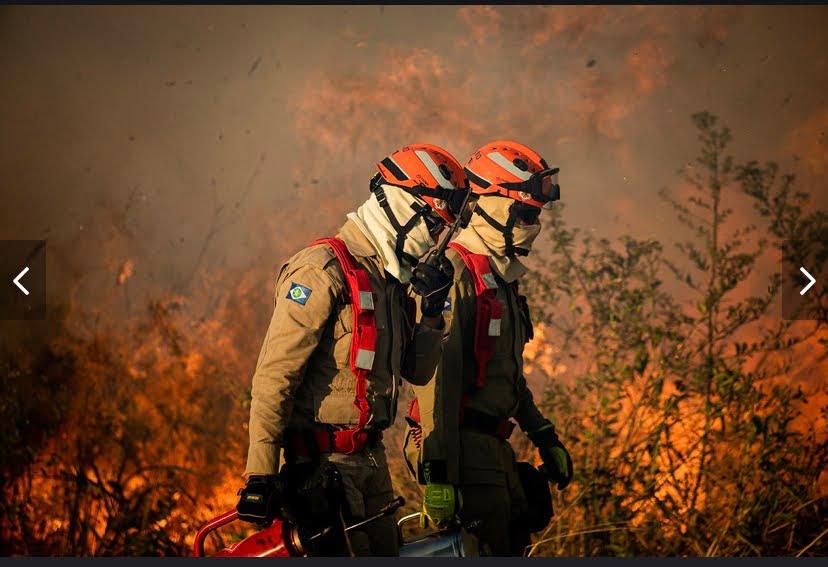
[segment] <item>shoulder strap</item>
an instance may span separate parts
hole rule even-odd
[[[532,321],[527,299],[525,295],[520,294],[518,282],[516,279],[512,285],[517,301],[519,308],[523,312],[525,319],[526,334],[525,343],[534,339],[534,326]]]
[[[358,265],[343,241],[337,238],[323,238],[315,241],[312,245],[326,244],[332,249],[340,264],[350,293],[353,316],[353,332],[350,350],[350,367],[356,377],[355,404],[359,411],[359,421],[356,429],[362,429],[367,423],[370,417],[370,406],[367,400],[367,377],[373,366],[375,356],[377,329],[372,290],[368,273]]]
[[[448,245],[458,252],[470,273],[474,283],[476,299],[476,313],[474,347],[475,357],[477,364],[476,387],[484,386],[487,367],[494,351],[495,337],[500,336],[501,323],[503,312],[503,306],[496,296],[497,282],[489,264],[488,256],[480,254],[473,254],[455,241]]]

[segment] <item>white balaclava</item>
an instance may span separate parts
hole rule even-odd
[[[350,213],[346,216],[357,225],[378,252],[386,271],[403,283],[407,283],[411,280],[413,266],[397,256],[395,249],[398,233],[377,200],[376,195],[372,193],[371,197],[359,207],[355,213]],[[382,188],[390,208],[400,224],[404,226],[417,212],[412,205],[427,207],[426,202],[394,185],[382,184]],[[420,220],[407,234],[404,242],[403,251],[415,258],[421,258],[435,244],[424,221]]]
[[[506,282],[510,283],[520,278],[528,270],[525,266],[516,256],[506,256],[506,242],[504,234],[488,222],[479,214],[474,213],[471,218],[469,225],[459,233],[454,241],[475,254],[482,254],[490,256],[493,267]],[[481,209],[499,224],[506,225],[509,217],[510,207],[516,202],[506,197],[484,196],[477,203],[476,208]],[[540,222],[534,225],[522,226],[515,225],[512,229],[513,245],[518,248],[528,251],[541,229]]]

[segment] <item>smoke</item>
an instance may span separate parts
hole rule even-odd
[[[659,187],[676,185],[675,170],[694,155],[695,141],[687,116],[704,107],[720,115],[734,130],[736,153],[746,159],[775,159],[812,177],[825,172],[826,9],[822,7],[515,7],[272,7],[7,7],[0,10],[0,74],[7,78],[0,96],[4,127],[0,130],[1,238],[48,238],[50,296],[94,306],[129,295],[136,301],[159,291],[186,292],[196,274],[227,274],[227,285],[252,269],[271,282],[282,259],[319,235],[331,234],[367,195],[367,183],[379,158],[407,142],[422,141],[444,146],[463,160],[474,148],[494,138],[516,138],[534,147],[561,167],[563,198],[571,224],[611,236],[624,233],[670,239],[669,210],[654,196]],[[255,293],[270,294],[263,282]]]

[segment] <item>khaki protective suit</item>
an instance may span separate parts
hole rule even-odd
[[[351,306],[346,302],[347,285],[339,263],[329,245],[317,245],[303,249],[283,265],[276,283],[275,308],[258,360],[253,380],[249,433],[250,441],[245,475],[277,473],[286,430],[350,429],[358,423],[359,412],[354,404],[356,379],[348,364],[353,322]],[[439,359],[441,330],[414,324],[408,313],[406,287],[385,272],[375,249],[353,221],[349,219],[338,234],[360,266],[368,272],[373,292],[377,327],[376,354],[367,385],[367,398],[372,408],[367,430],[381,432],[394,422],[402,379],[421,384],[429,380]],[[319,458],[336,463],[342,475],[351,516],[355,520],[372,515],[394,497],[383,446],[381,442],[357,454],[325,453]],[[364,530],[351,532],[351,542],[356,554],[393,555],[398,553],[397,533],[393,517],[368,524]],[[297,302],[289,294],[298,286],[304,287]]]
[[[461,401],[467,396],[464,407],[498,418],[514,418],[523,431],[533,431],[548,423],[537,407],[523,375],[523,351],[531,324],[527,308],[522,307],[512,286],[499,277],[491,262],[498,286],[496,297],[504,305],[500,336],[496,338],[493,356],[488,364],[483,388],[475,388],[476,365],[474,351],[474,334],[476,313],[474,284],[471,275],[458,252],[449,248],[446,253],[454,268],[454,284],[444,313],[445,325],[442,357],[431,383],[413,388],[419,402],[423,441],[418,461],[441,460],[446,462],[449,482],[458,485],[462,495],[463,505],[460,515],[463,521],[480,520],[479,535],[495,555],[519,554],[523,537],[515,537],[510,533],[515,519],[525,512],[527,504],[515,467],[515,456],[509,441],[466,427],[459,427]],[[409,466],[416,470],[416,452],[412,450],[411,435],[407,435],[406,451]]]

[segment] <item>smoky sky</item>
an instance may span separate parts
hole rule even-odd
[[[71,292],[91,302],[102,287],[112,287],[129,260],[133,290],[185,290],[196,273],[243,273],[254,268],[274,273],[283,257],[319,236],[332,233],[365,197],[375,162],[407,142],[442,144],[463,162],[474,148],[494,138],[513,138],[530,145],[559,167],[567,223],[601,235],[673,238],[676,230],[668,207],[656,197],[660,187],[683,191],[676,170],[696,156],[697,140],[688,116],[708,109],[733,129],[735,159],[775,160],[800,178],[800,188],[814,193],[817,207],[825,205],[828,62],[827,7],[639,7],[450,7],[124,6],[120,7],[0,7],[0,239],[48,239],[50,294],[61,297]]]

